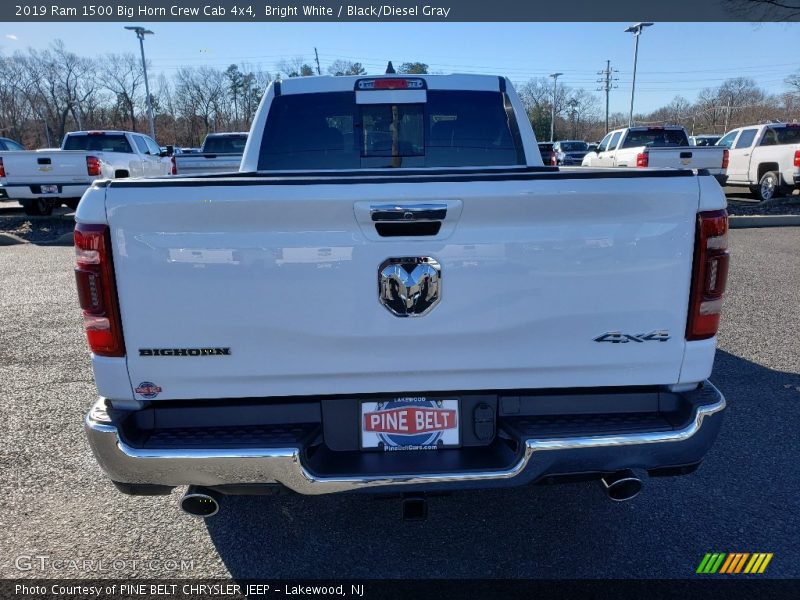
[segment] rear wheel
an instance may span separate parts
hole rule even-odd
[[[24,211],[26,215],[35,216],[47,216],[52,214],[54,206],[52,201],[44,198],[38,198],[31,200],[26,200],[21,202]]]
[[[757,186],[751,186],[750,190],[755,198],[763,202],[771,200],[781,195],[780,176],[775,172],[765,172],[762,176]]]

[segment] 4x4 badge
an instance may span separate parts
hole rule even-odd
[[[596,342],[623,343],[635,342],[640,343],[648,341],[654,341],[665,342],[671,338],[667,330],[657,330],[646,334],[624,334],[620,332],[607,332],[593,339]]]

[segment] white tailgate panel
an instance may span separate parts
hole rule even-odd
[[[132,387],[146,381],[160,387],[159,399],[405,392],[419,391],[667,384],[678,382],[683,352],[698,193],[696,177],[616,178],[409,184],[111,187],[108,191],[108,212]],[[442,267],[442,300],[429,314],[416,318],[397,318],[378,302],[378,266],[389,257],[434,257]],[[365,235],[353,208],[360,202],[435,202],[439,198],[462,208],[454,224],[446,220],[445,235],[426,238],[377,238]],[[230,356],[139,357],[139,348],[230,348]],[[611,330],[634,335],[669,330],[669,341],[598,343],[593,339]]]

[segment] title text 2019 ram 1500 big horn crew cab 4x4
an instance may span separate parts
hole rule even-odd
[[[692,146],[684,128],[679,126],[654,126],[624,128],[612,131],[605,136],[596,150],[585,155],[582,161],[582,166],[597,167],[638,167],[675,168],[705,170],[714,176],[721,185],[725,185],[728,162],[728,152],[725,148],[713,147]]]
[[[151,137],[142,134],[119,131],[80,131],[67,133],[59,150],[44,150],[0,153],[0,182],[5,188],[10,199],[19,201],[28,215],[49,215],[54,208],[62,203],[74,209],[84,193],[96,179],[120,177],[160,176],[169,174],[172,169],[170,160]]]
[[[217,511],[217,494],[268,491],[282,486],[303,494],[355,491],[412,492],[512,485],[580,476],[603,480],[611,498],[626,499],[636,494],[644,476],[685,473],[698,466],[719,430],[725,399],[709,382],[728,263],[725,197],[713,177],[689,170],[544,168],[525,110],[507,78],[468,75],[303,77],[270,84],[256,116],[239,174],[98,182],[85,195],[76,214],[77,283],[100,398],[87,415],[86,432],[98,462],[121,491],[134,494],[166,493],[176,486],[193,485],[181,503],[188,512],[207,516]]]

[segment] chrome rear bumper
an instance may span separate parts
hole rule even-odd
[[[635,455],[638,446],[639,455],[656,456],[663,447],[666,460],[677,455],[675,445],[690,447],[684,455],[699,461],[713,441],[719,428],[719,420],[712,426],[703,427],[712,417],[722,412],[727,404],[723,396],[712,384],[706,382],[707,390],[713,394],[713,401],[697,406],[687,424],[677,429],[609,435],[525,439],[517,462],[506,469],[412,474],[321,476],[312,473],[303,463],[303,449],[299,447],[272,448],[176,449],[137,448],[125,443],[105,408],[105,400],[101,399],[92,407],[85,420],[85,429],[92,449],[103,470],[116,482],[170,486],[188,485],[215,486],[246,484],[279,483],[298,493],[312,495],[400,486],[439,486],[451,484],[471,484],[477,487],[497,485],[512,480],[530,481],[557,471],[559,467],[586,465],[587,470],[602,470],[606,464],[611,467]],[[596,459],[586,452],[595,452]]]

